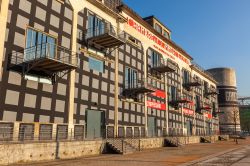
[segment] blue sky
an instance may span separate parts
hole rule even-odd
[[[195,60],[198,63],[206,69],[216,67],[230,67],[235,69],[237,76],[238,94],[241,96],[250,96],[250,47],[250,0],[152,0],[124,0],[125,3],[143,17],[154,15],[166,25],[172,32],[172,40],[174,41],[190,54]]]

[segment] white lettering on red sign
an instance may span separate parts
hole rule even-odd
[[[154,42],[158,46],[154,45],[154,47],[166,55],[170,58],[174,60],[177,58],[181,60],[187,64],[190,65],[190,63],[189,59],[188,59],[182,55],[177,51],[175,49],[168,45],[151,32],[145,28],[141,25],[131,18],[128,18],[127,24],[133,28],[141,34],[145,36],[150,40]]]
[[[183,108],[183,110],[184,114],[193,115],[194,115],[194,111],[190,109]]]
[[[166,104],[164,104],[156,102],[151,101],[147,101],[147,105],[150,109],[151,108],[162,110],[166,110]]]

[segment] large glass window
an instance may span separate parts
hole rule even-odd
[[[104,34],[105,30],[105,25],[103,20],[94,15],[90,14],[88,16],[88,23],[87,30],[88,30],[87,34],[87,38],[93,37],[96,36],[103,34]]]
[[[135,70],[131,68],[126,67],[125,72],[125,87],[128,88],[136,88],[138,80],[138,74],[137,70]]]
[[[96,71],[101,72],[103,73],[104,71],[104,62],[96,59],[92,57],[89,57],[89,68]]]
[[[24,55],[25,60],[31,60],[47,56],[54,58],[56,54],[56,48],[55,43],[56,45],[56,39],[46,34],[35,30],[30,28],[28,28],[27,31],[26,41],[25,56]]]
[[[190,78],[189,73],[187,70],[183,70],[183,84],[185,84],[189,83],[190,79],[189,81]]]
[[[196,95],[196,110],[200,108],[201,107],[201,103],[200,96]]]
[[[170,86],[169,89],[169,101],[173,101],[177,100],[177,88],[174,86]]]
[[[161,56],[162,58],[161,54],[160,54],[157,52],[153,50],[149,50],[151,51],[149,52],[151,57],[151,67],[156,67],[160,66],[161,62]]]
[[[208,82],[205,82],[204,80],[204,94],[205,96],[208,92],[209,90]]]

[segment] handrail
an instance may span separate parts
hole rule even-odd
[[[191,64],[193,66],[197,69],[204,73],[205,74],[211,79],[215,81],[215,80],[212,74],[207,71],[202,67],[199,65],[194,61],[192,61]]]
[[[52,59],[65,63],[75,66],[79,65],[78,64],[78,54],[65,47],[59,46],[55,44],[51,43],[44,43],[40,44],[11,53],[11,64],[13,64],[17,65],[23,63],[29,63],[27,62],[38,60],[43,58],[47,58]]]
[[[84,31],[80,33],[83,33],[79,35],[83,35],[79,37],[86,40],[93,38],[93,37],[97,37],[102,35],[109,34],[115,36],[119,39],[125,42],[126,37],[125,36],[125,32],[123,31],[117,31],[118,28],[117,28],[110,23],[104,23],[103,26],[99,26],[91,27],[88,28]]]

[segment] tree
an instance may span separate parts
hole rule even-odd
[[[238,144],[237,135],[237,125],[240,125],[240,119],[239,108],[237,107],[235,107],[231,110],[233,111],[229,114],[230,116],[229,115],[230,120],[232,120],[234,127],[234,135],[235,139],[233,140],[237,143],[235,144]]]

